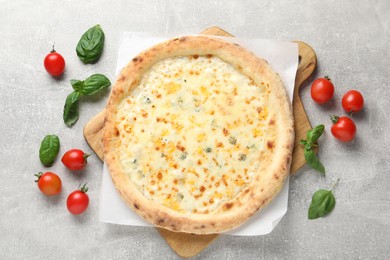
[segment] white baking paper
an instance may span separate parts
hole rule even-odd
[[[235,42],[255,53],[258,56],[267,60],[270,65],[281,77],[287,90],[290,100],[292,100],[296,72],[298,64],[298,47],[296,43],[270,40],[256,39],[227,38],[223,37],[225,40]],[[107,167],[104,163],[103,168],[103,176],[100,194],[99,209],[99,220],[103,222],[116,224],[138,226],[153,226],[140,217],[122,201],[113,184]],[[287,211],[288,201],[289,179],[287,178],[285,184],[279,194],[273,199],[269,205],[256,214],[249,220],[241,226],[224,234],[244,236],[251,236],[264,235],[270,233],[280,221]],[[165,40],[175,37],[174,35],[152,35],[147,33],[135,32],[125,32],[123,35],[122,43],[119,49],[116,71],[117,76],[123,67],[134,57],[143,50]]]

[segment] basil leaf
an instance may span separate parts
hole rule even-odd
[[[75,91],[68,95],[65,103],[63,115],[63,119],[65,124],[70,127],[71,126],[77,121],[79,117],[78,106],[78,101],[81,95],[79,92]]]
[[[319,160],[315,153],[312,149],[305,149],[304,152],[305,159],[308,165],[312,167],[314,169],[318,171],[324,176],[325,174],[325,169],[321,162]]]
[[[44,166],[51,166],[53,163],[59,151],[60,147],[60,142],[58,136],[54,135],[46,135],[42,141],[41,144],[39,151],[39,156],[40,160]]]
[[[321,189],[317,191],[313,194],[311,203],[308,210],[308,218],[311,219],[315,219],[321,217],[322,217],[328,214],[334,209],[336,202],[333,194],[331,189],[330,191]]]
[[[92,95],[104,89],[108,88],[111,84],[110,80],[105,76],[101,74],[93,74],[84,81],[82,86],[78,91],[83,95],[87,96]]]
[[[311,130],[307,132],[307,140],[311,143],[313,144],[316,143],[319,138],[323,133],[325,128],[324,125],[319,125],[317,126]]]
[[[95,25],[84,33],[80,39],[77,45],[76,50],[78,56],[85,64],[97,62],[101,55],[103,50],[105,36],[103,31],[100,25]]]
[[[82,88],[84,84],[84,81],[71,79],[70,81],[72,88],[76,91],[80,91]]]

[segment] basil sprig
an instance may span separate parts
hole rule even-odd
[[[324,125],[319,125],[314,128],[313,129],[308,131],[306,135],[306,139],[301,140],[300,143],[304,145],[304,153],[305,159],[308,165],[312,167],[314,169],[318,171],[323,175],[325,175],[325,169],[321,162],[319,160],[315,153],[314,148],[318,146],[317,142],[319,138],[323,133],[325,128]]]
[[[104,43],[105,36],[103,31],[99,24],[87,30],[82,36],[79,41],[77,45],[76,50],[78,56],[85,64],[90,63],[94,63],[98,61],[103,51]]]
[[[76,123],[79,117],[78,102],[82,96],[90,96],[108,88],[111,84],[110,80],[105,76],[101,74],[94,74],[89,77],[83,81],[84,80],[78,80],[72,79],[70,82],[74,90],[73,92],[68,95],[65,103],[63,115],[63,119],[65,124],[70,127]]]
[[[313,194],[311,203],[308,210],[308,218],[311,219],[315,219],[321,217],[322,217],[328,214],[334,209],[336,202],[335,198],[332,191],[335,186],[339,181],[339,178],[335,184],[334,184],[330,190],[327,190],[321,189],[317,191]]]
[[[40,160],[44,166],[51,166],[53,163],[59,151],[60,147],[60,141],[57,135],[46,135],[42,141],[41,144],[39,151],[39,156]]]

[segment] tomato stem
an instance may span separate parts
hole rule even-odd
[[[334,186],[337,186],[340,180],[340,178],[337,179],[337,180],[332,186],[330,190],[330,191],[334,191],[332,190],[336,187]]]
[[[81,188],[81,183],[79,186],[79,190],[84,193],[86,193],[87,192],[89,188],[86,186],[87,184],[86,182]]]
[[[52,53],[56,52],[54,48],[55,44],[54,42],[52,48],[51,53]]]
[[[331,115],[330,117],[333,124],[337,123],[337,122],[339,118],[339,116],[335,115]]]
[[[38,174],[34,174],[35,177],[36,175],[37,179],[36,178],[35,182],[38,182],[41,177],[43,173],[44,172],[39,172]]]
[[[84,160],[87,161],[87,158],[92,155],[90,154],[84,153],[83,156]]]
[[[323,77],[329,81],[331,81],[331,80],[328,75],[327,75]]]

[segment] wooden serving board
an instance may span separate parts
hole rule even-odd
[[[295,124],[295,143],[290,171],[292,174],[305,164],[302,145],[298,144],[300,140],[305,138],[306,132],[311,129],[311,126],[299,96],[299,91],[302,84],[312,74],[316,67],[317,60],[316,55],[312,48],[304,42],[295,41],[299,47],[299,64],[296,76],[293,98],[293,109]],[[218,237],[218,234],[204,235],[195,235],[184,233],[179,233],[157,228],[160,234],[178,255],[182,257],[191,257],[196,255],[208,246],[212,241]],[[103,160],[102,131],[104,124],[104,109],[89,121],[84,128],[84,137],[90,146],[101,160]],[[234,36],[217,27],[211,27],[201,32],[201,34],[232,37]]]

